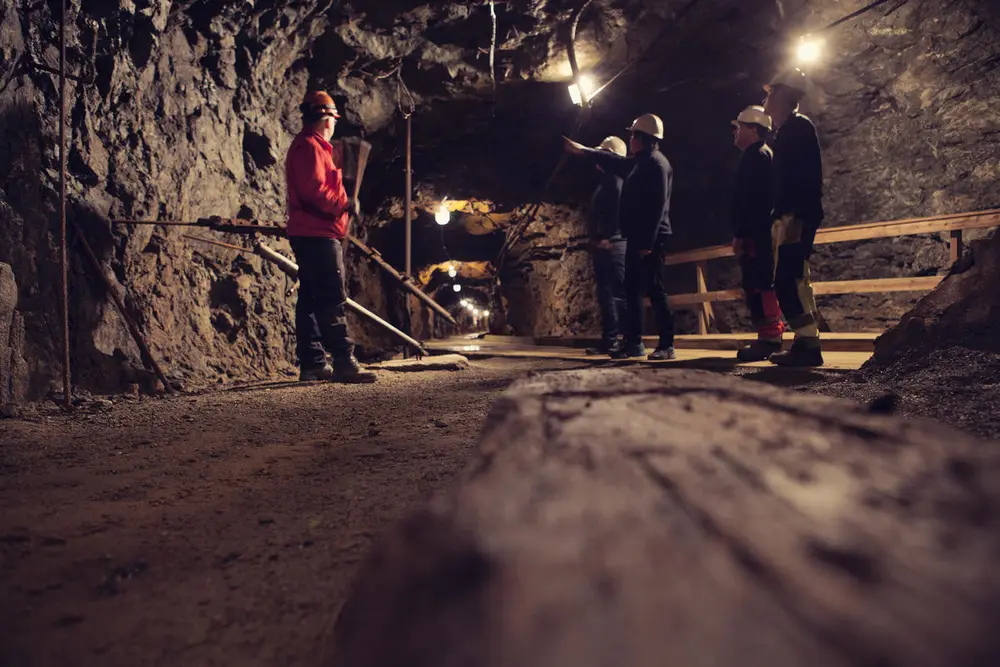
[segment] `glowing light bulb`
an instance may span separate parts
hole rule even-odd
[[[441,203],[435,213],[434,217],[437,224],[443,226],[448,224],[450,220],[450,212],[447,206],[445,198]]]
[[[816,37],[806,36],[801,38],[796,48],[796,58],[797,62],[804,65],[813,64],[817,62],[821,59],[823,53],[824,41]]]
[[[478,317],[480,315],[480,311],[477,309],[473,309],[472,313],[474,317]]]
[[[456,292],[460,292],[462,288],[461,285],[457,284],[453,285],[453,290]]]
[[[448,269],[448,273],[449,277],[453,278],[457,276],[457,270],[454,264],[450,264]]]
[[[574,105],[582,105],[581,87],[589,102],[595,88],[595,84],[592,78],[588,75],[580,75],[579,82],[579,86],[575,82],[570,84],[568,88],[571,99]]]
[[[483,312],[482,310],[482,315],[484,318],[488,318],[490,314],[490,311],[486,310],[484,310]]]

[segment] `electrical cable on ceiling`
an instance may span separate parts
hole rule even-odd
[[[834,28],[848,21],[889,2],[894,0],[876,0],[864,7],[825,26],[816,32],[824,32]]]

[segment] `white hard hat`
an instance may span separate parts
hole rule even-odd
[[[771,88],[775,86],[783,86],[798,92],[802,95],[806,95],[806,75],[799,68],[784,70],[771,79],[771,81],[763,86],[765,91],[770,92]]]
[[[764,127],[767,131],[771,131],[772,127],[772,118],[767,114],[762,106],[749,106],[740,113],[736,119],[731,123],[735,126],[741,123],[758,125]]]
[[[636,118],[629,129],[630,132],[641,132],[658,139],[663,139],[664,135],[664,126],[662,120],[657,116],[653,114],[645,114]]]
[[[627,146],[623,140],[616,136],[609,136],[602,141],[598,148],[604,150],[611,152],[623,157],[627,155]]]

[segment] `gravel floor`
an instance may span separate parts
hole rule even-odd
[[[478,361],[468,371],[382,374],[379,384],[358,386],[291,383],[165,399],[94,401],[73,418],[47,408],[21,419],[0,421],[0,665],[14,667],[89,665],[134,667],[157,665],[318,665],[318,652],[374,535],[461,472],[474,445],[486,411],[498,393],[528,371],[573,367],[566,362]]]

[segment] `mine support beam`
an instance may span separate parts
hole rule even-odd
[[[286,237],[285,228],[281,225],[265,222],[234,218],[209,217],[200,219],[194,222],[181,221],[129,220],[114,220],[114,224],[151,225],[201,227],[224,233],[249,234],[262,234],[267,236]],[[350,233],[346,239],[387,273],[401,283],[408,290],[452,324],[457,326],[457,322],[448,311],[417,287],[410,276],[402,274],[398,271],[375,249],[368,246]]]

